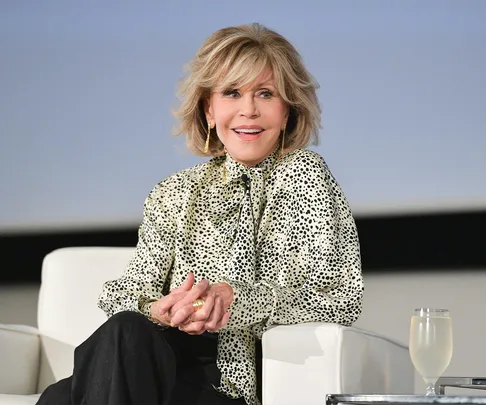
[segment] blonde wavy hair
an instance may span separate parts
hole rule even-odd
[[[179,84],[179,96],[182,105],[173,113],[180,121],[174,135],[186,135],[186,144],[191,151],[200,156],[216,156],[224,154],[224,146],[217,136],[215,129],[211,130],[208,154],[204,152],[208,128],[204,106],[205,100],[209,99],[212,90],[241,88],[255,80],[265,70],[271,68],[279,96],[286,102],[289,108],[289,114],[286,127],[284,150],[289,151],[318,143],[318,135],[320,127],[321,111],[316,91],[319,87],[317,82],[305,67],[301,57],[293,45],[280,34],[258,23],[224,28],[212,34],[203,44],[192,61],[186,67],[188,76]]]

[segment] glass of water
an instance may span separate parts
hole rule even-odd
[[[426,395],[436,395],[435,388],[435,383],[448,367],[452,357],[453,347],[452,326],[450,314],[449,310],[445,309],[419,308],[414,310],[411,320],[409,343],[409,351],[412,362],[417,372],[420,374],[427,385]]]

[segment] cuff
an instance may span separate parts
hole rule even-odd
[[[225,278],[223,281],[229,284],[233,289],[234,298],[228,309],[231,314],[228,323],[225,328],[237,328],[244,327],[261,322],[269,317],[273,311],[274,295],[271,288],[262,284],[254,285],[250,285],[246,283]]]

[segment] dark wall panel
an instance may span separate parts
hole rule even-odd
[[[392,271],[432,269],[450,270],[471,269],[486,269],[486,211],[457,213],[410,215],[357,218],[356,221],[360,237],[363,267],[365,272],[378,271]],[[0,253],[2,261],[0,276],[0,283],[16,283],[39,282],[42,260],[46,254],[58,248],[72,246],[135,246],[137,239],[137,228],[127,229],[110,229],[87,231],[36,233],[9,235],[0,235]]]

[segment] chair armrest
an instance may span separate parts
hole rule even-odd
[[[23,325],[14,325],[0,324],[0,365],[0,394],[22,394],[24,395],[36,393],[39,369],[40,353],[40,340],[38,332],[36,328]]]
[[[262,337],[263,359],[263,404],[268,405],[282,405],[299,403],[312,404],[325,404],[325,394],[354,393],[414,393],[414,372],[408,353],[408,348],[398,343],[377,334],[357,328],[325,323],[305,323],[296,325],[282,325],[269,328]]]

